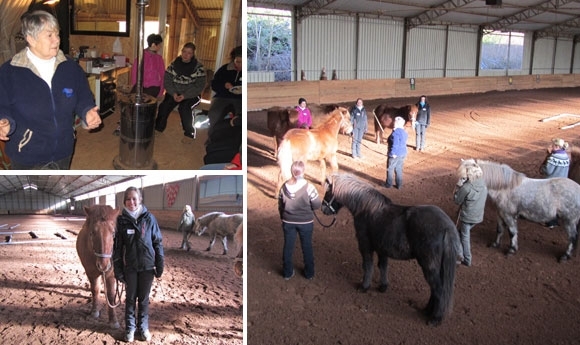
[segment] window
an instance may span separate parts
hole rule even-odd
[[[247,32],[248,76],[248,82],[289,81],[292,79],[292,41],[291,12],[289,11],[255,8],[248,8]]]
[[[521,70],[522,68],[524,37],[524,33],[512,32],[504,32],[494,31],[483,36],[481,54],[480,69],[485,70]]]

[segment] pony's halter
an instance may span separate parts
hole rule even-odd
[[[97,257],[102,258],[111,258],[112,256],[112,250],[111,253],[101,253],[97,252],[94,248],[93,233],[94,232],[90,231],[90,237],[91,245],[93,250],[93,254]],[[110,270],[112,266],[110,262],[109,263],[109,264],[105,270],[100,272],[106,272]]]
[[[323,205],[332,212],[333,215],[336,215],[337,213],[337,212],[332,205],[332,201],[333,202],[335,197],[334,196],[329,200],[331,201],[326,201],[324,198],[322,201]]]

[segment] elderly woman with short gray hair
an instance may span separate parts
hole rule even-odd
[[[75,135],[73,125],[75,113],[82,119],[85,129],[95,129],[102,123],[84,72],[78,64],[67,58],[60,49],[59,26],[55,17],[46,11],[35,11],[30,13],[25,13],[21,18],[22,32],[27,42],[27,47],[18,53],[11,60],[0,66],[0,123],[0,140],[6,141],[6,152],[11,161],[13,169],[69,169],[75,144]]]

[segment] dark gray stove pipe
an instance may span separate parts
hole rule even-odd
[[[157,169],[157,163],[153,160],[154,144],[154,127],[157,108],[157,99],[143,93],[143,75],[144,57],[143,53],[144,45],[144,27],[145,7],[149,5],[149,0],[136,0],[136,4],[138,9],[138,17],[137,28],[138,36],[137,59],[139,67],[137,73],[136,94],[124,94],[118,95],[119,101],[121,119],[120,128],[120,143],[119,156],[114,158],[113,163],[115,169],[132,170],[136,170],[147,169],[145,170]]]

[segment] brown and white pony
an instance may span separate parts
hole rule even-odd
[[[331,112],[329,118],[323,123],[317,127],[310,130],[306,129],[290,129],[284,136],[278,150],[278,164],[280,168],[278,183],[275,195],[278,193],[284,181],[288,180],[291,176],[290,168],[293,162],[299,160],[304,162],[311,161],[318,161],[322,170],[320,180],[323,185],[326,177],[326,162],[329,162],[334,173],[338,172],[338,165],[336,153],[338,148],[338,134],[340,129],[346,134],[352,133],[352,127],[349,110],[343,107],[338,107]]]
[[[112,259],[114,239],[116,228],[116,221],[119,211],[109,206],[101,205],[96,205],[89,207],[83,207],[87,216],[84,224],[78,235],[76,245],[77,252],[90,283],[91,288],[92,300],[91,316],[95,318],[99,317],[98,301],[100,292],[99,278],[102,277],[105,287],[105,292],[108,308],[109,322],[113,328],[119,328],[119,324],[114,310],[116,297],[120,298],[120,296],[116,296],[117,283],[114,274]]]
[[[405,125],[415,120],[418,112],[418,107],[415,105],[408,105],[398,108],[389,106],[386,104],[381,104],[375,108],[373,112],[374,116],[374,126],[376,137],[376,143],[379,144],[384,137],[384,132],[385,128],[394,129],[394,120],[396,116],[402,117],[405,121]]]

